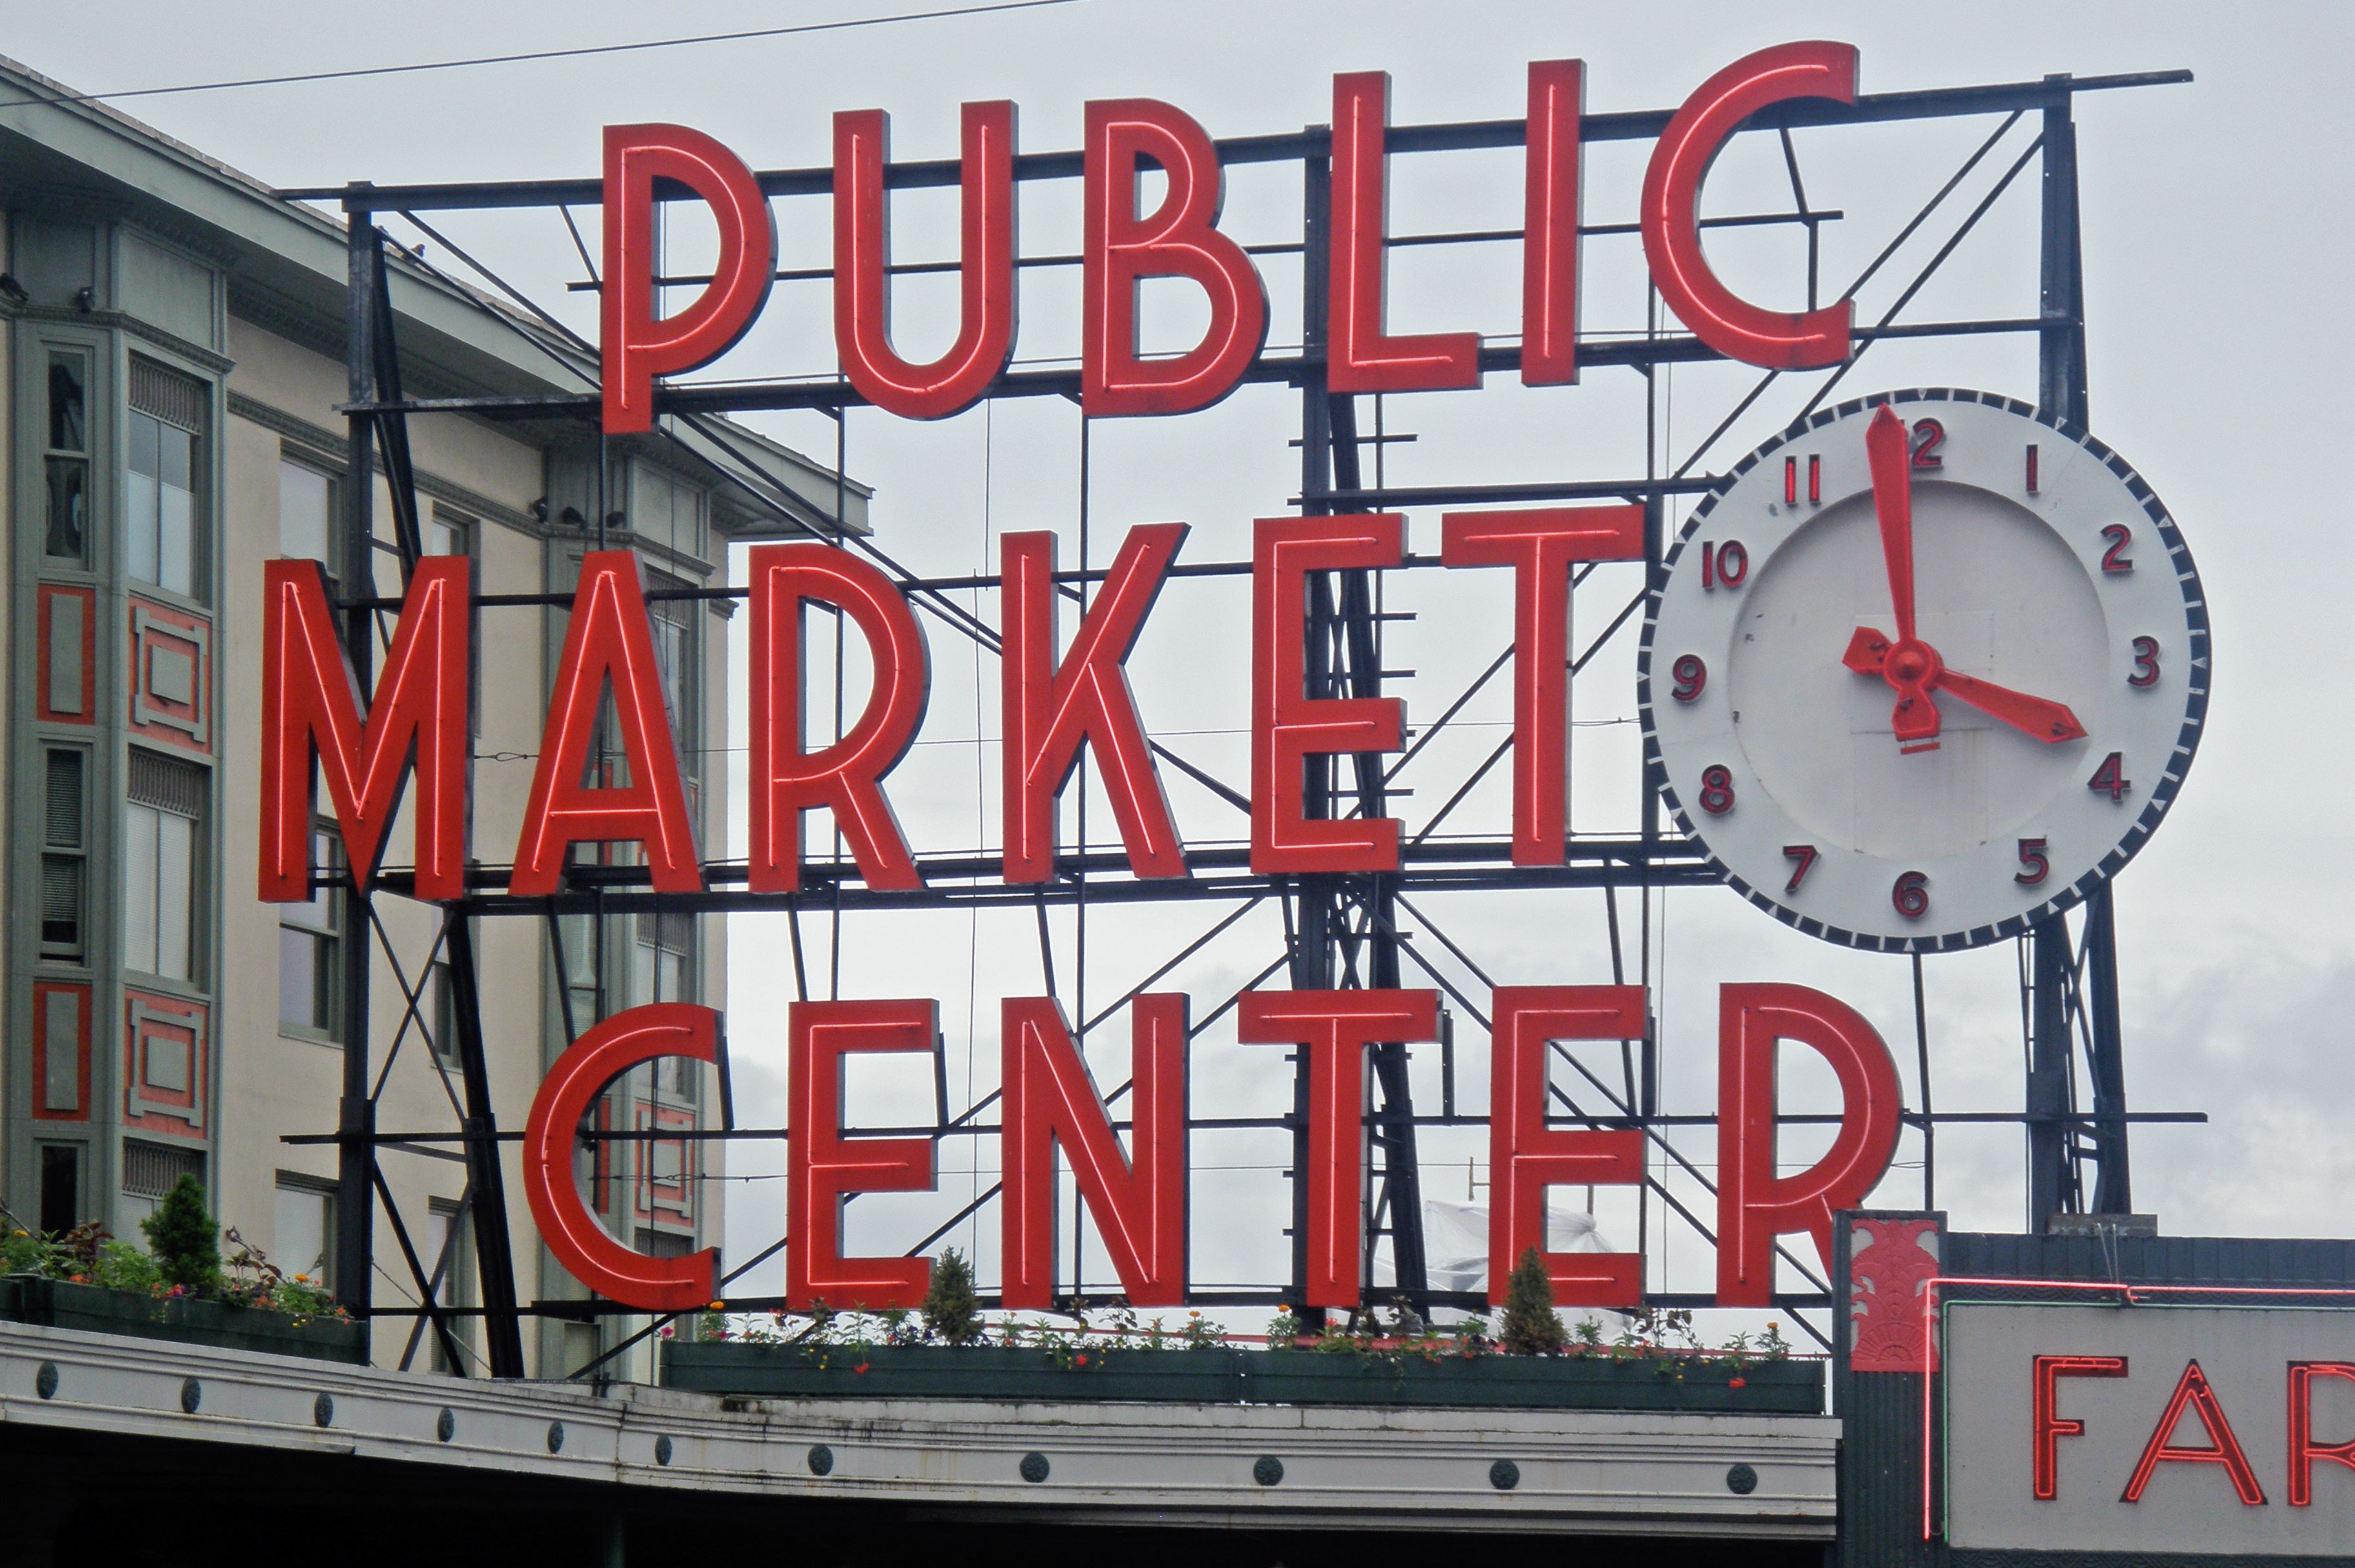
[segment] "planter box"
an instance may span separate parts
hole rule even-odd
[[[663,1347],[661,1377],[665,1386],[706,1392],[780,1397],[836,1397],[1017,1401],[1154,1401],[1212,1403],[1240,1403],[1244,1397],[1246,1353],[1229,1349],[1090,1350],[1087,1367],[1060,1367],[1047,1350],[1028,1348],[932,1346],[806,1349],[732,1341],[691,1343],[673,1340]]]
[[[695,1343],[671,1341],[662,1350],[662,1381],[677,1389],[754,1397],[934,1399],[1588,1409],[1820,1414],[1824,1407],[1824,1365],[1815,1361],[1755,1362],[1739,1371],[1719,1359],[1614,1360],[1604,1357],[1390,1359],[1308,1350],[1091,1349],[1088,1367],[1063,1368],[1044,1350],[999,1347],[827,1347],[813,1349],[730,1341]]]
[[[366,1329],[363,1324],[325,1318],[299,1321],[286,1314],[193,1298],[158,1299],[138,1292],[115,1290],[30,1275],[0,1277],[0,1320],[85,1331],[173,1340],[361,1365],[368,1360]]]
[[[1278,1350],[1253,1356],[1248,1399],[1252,1403],[1797,1413],[1820,1413],[1824,1407],[1824,1366],[1816,1361],[1753,1362],[1739,1370],[1720,1358],[1612,1360],[1606,1356],[1529,1357],[1497,1355],[1430,1360],[1407,1356],[1397,1361],[1327,1351]]]

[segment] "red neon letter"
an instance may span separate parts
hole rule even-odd
[[[1853,45],[1806,41],[1764,49],[1734,62],[1707,80],[1678,112],[1657,143],[1644,181],[1640,219],[1646,260],[1663,300],[1702,342],[1732,358],[1766,368],[1796,369],[1838,364],[1849,354],[1851,310],[1847,299],[1800,315],[1769,311],[1736,296],[1710,271],[1700,240],[1698,207],[1702,181],[1719,151],[1744,120],[1771,104],[1796,98],[1825,98],[1846,103],[1854,101],[1859,57]]]
[[[1142,525],[1130,530],[1060,668],[1055,663],[1058,596],[1053,580],[1056,536],[1048,532],[1011,533],[1001,538],[1004,867],[1007,882],[1042,882],[1051,879],[1058,839],[1057,796],[1077,765],[1082,742],[1092,747],[1132,868],[1140,878],[1186,875],[1182,848],[1123,667],[1188,530],[1185,523]]]
[[[1009,101],[965,103],[962,112],[963,238],[960,272],[964,304],[958,338],[945,355],[929,364],[914,365],[894,353],[890,337],[889,207],[882,176],[888,158],[889,119],[882,111],[845,112],[835,115],[835,318],[838,356],[853,388],[878,408],[911,419],[940,419],[969,408],[1006,368],[1016,336],[1014,144],[1015,106]]]
[[[2315,1444],[2312,1435],[2312,1382],[2317,1377],[2355,1381],[2355,1362],[2293,1362],[2288,1369],[2288,1501],[2292,1507],[2308,1507],[2312,1501],[2312,1465],[2319,1459],[2355,1469],[2355,1437],[2337,1444]]]
[[[1546,1250],[1546,1189],[1564,1185],[1620,1185],[1642,1182],[1644,1135],[1638,1130],[1574,1130],[1546,1125],[1547,1059],[1551,1040],[1639,1040],[1645,1033],[1646,994],[1642,987],[1498,987],[1494,994],[1490,1123],[1492,1160],[1489,1291],[1492,1305],[1505,1301],[1508,1277],[1525,1250],[1537,1247],[1552,1279],[1559,1305],[1630,1307],[1640,1305],[1643,1283],[1641,1253],[1566,1253]]]
[[[877,568],[837,548],[812,543],[758,545],[751,550],[749,888],[754,891],[794,891],[799,888],[803,812],[822,805],[830,809],[869,888],[911,889],[922,885],[911,853],[879,780],[903,758],[922,720],[928,699],[930,661],[922,628],[898,588]],[[814,752],[804,752],[804,602],[813,600],[841,607],[866,637],[873,670],[871,693],[861,715],[837,741]]]
[[[1839,1000],[1806,987],[1785,984],[1728,984],[1721,989],[1719,1304],[1725,1306],[1771,1306],[1774,1241],[1781,1234],[1804,1231],[1813,1235],[1827,1269],[1832,1257],[1832,1215],[1836,1210],[1857,1207],[1884,1174],[1899,1136],[1902,1092],[1887,1047],[1868,1021]],[[1776,1043],[1787,1040],[1808,1045],[1831,1063],[1841,1087],[1843,1117],[1830,1149],[1811,1169],[1785,1179],[1775,1176]]]
[[[1569,567],[1582,560],[1641,559],[1644,547],[1644,508],[1636,504],[1448,514],[1444,517],[1442,560],[1446,566],[1510,565],[1516,572],[1514,780],[1514,864],[1560,865],[1564,857],[1568,750]]]
[[[1389,91],[1387,72],[1337,74],[1334,80],[1328,318],[1327,388],[1333,393],[1361,393],[1477,387],[1480,378],[1476,333],[1386,336],[1386,129]]]
[[[1305,1048],[1310,1067],[1309,1168],[1294,1176],[1308,1182],[1305,1307],[1355,1308],[1360,1298],[1365,1192],[1366,1048],[1371,1044],[1426,1042],[1437,1039],[1437,993],[1432,990],[1355,989],[1349,990],[1245,993],[1240,1002],[1238,1037],[1242,1043],[1287,1044]]]
[[[1215,229],[1223,198],[1222,174],[1214,144],[1198,123],[1168,104],[1148,100],[1092,101],[1085,107],[1082,409],[1090,416],[1181,413],[1209,406],[1230,393],[1260,351],[1268,322],[1263,285],[1242,247]],[[1209,324],[1199,345],[1177,357],[1140,358],[1135,322],[1138,283],[1149,276],[1183,276],[1199,283],[1209,300]],[[1148,158],[1166,172],[1169,187],[1161,207],[1147,219],[1135,214],[1138,158]]]
[[[1400,864],[1400,823],[1394,818],[1308,821],[1305,807],[1305,763],[1311,754],[1394,752],[1401,747],[1403,704],[1392,698],[1311,699],[1305,695],[1305,580],[1309,571],[1398,566],[1402,559],[1403,527],[1398,515],[1373,514],[1315,518],[1264,518],[1257,520],[1253,565],[1252,870],[1262,873],[1394,871]]]
[[[660,891],[697,891],[703,887],[677,751],[653,648],[639,563],[633,551],[606,549],[584,555],[517,851],[509,891],[520,897],[554,893],[560,883],[566,852],[574,841],[638,840],[644,843],[653,888]],[[600,700],[610,681],[626,784],[583,788]]]
[[[655,377],[694,368],[723,355],[748,330],[769,293],[775,251],[773,215],[751,172],[729,150],[705,133],[668,123],[606,127],[604,132],[604,275],[601,304],[604,429],[610,433],[643,432],[653,426]],[[687,309],[657,321],[652,314],[658,247],[652,197],[657,178],[682,182],[710,207],[719,229],[719,258],[711,283]]]
[[[818,1305],[879,1310],[919,1307],[929,1286],[931,1264],[923,1258],[841,1256],[840,1223],[844,1200],[854,1191],[928,1191],[934,1184],[932,1142],[923,1138],[845,1137],[842,1057],[852,1052],[932,1051],[937,1043],[937,1006],[932,1000],[800,1001],[789,1007],[788,1200],[790,1232],[786,1277],[788,1304],[797,1311]]]
[[[1132,1307],[1177,1307],[1183,1299],[1187,1257],[1186,1170],[1187,997],[1180,994],[1138,995],[1132,1003],[1133,1162],[1124,1155],[1109,1115],[1058,1004],[1050,998],[1007,997],[1002,1002],[1004,1241],[1003,1303],[1008,1309],[1044,1310],[1053,1305],[1057,1190],[1053,1148],[1060,1142]]]
[[[2261,1506],[2267,1500],[2250,1464],[2196,1359],[2189,1362],[2120,1499],[2130,1504],[2139,1502],[2158,1462],[2216,1464],[2223,1467],[2243,1506]],[[2173,1445],[2171,1438],[2188,1406],[2196,1413],[2210,1440],[2210,1446],[2194,1448]]]
[[[591,1104],[613,1081],[634,1066],[666,1056],[681,1056],[706,1062],[715,1061],[718,1015],[708,1008],[687,1003],[657,1003],[626,1009],[588,1029],[562,1053],[538,1090],[529,1116],[522,1162],[523,1183],[532,1214],[549,1250],[570,1273],[598,1294],[626,1305],[663,1312],[699,1308],[716,1296],[717,1248],[669,1259],[650,1256],[623,1245],[610,1235],[582,1201],[574,1157],[576,1139]]]
[[[1582,60],[1534,61],[1529,67],[1521,381],[1530,386],[1569,384],[1576,382],[1583,85]]]
[[[2118,1378],[2127,1376],[2128,1360],[2122,1357],[2053,1355],[2038,1355],[2033,1359],[2032,1387],[2032,1491],[2036,1500],[2054,1500],[2057,1497],[2058,1439],[2064,1436],[2080,1436],[2085,1430],[2082,1420],[2060,1416],[2057,1411],[2057,1380],[2065,1377]]]
[[[413,745],[420,791],[415,828],[415,890],[421,899],[453,900],[464,895],[469,719],[471,558],[435,555],[417,562],[368,716],[360,718],[357,683],[328,609],[323,572],[314,561],[284,559],[265,563],[260,899],[268,901],[308,901],[315,779],[324,773],[346,848],[346,862],[365,883],[375,876]]]

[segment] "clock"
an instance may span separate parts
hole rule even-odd
[[[2207,608],[2190,553],[2164,505],[2133,468],[2099,441],[2007,397],[1930,389],[1848,401],[1766,443],[1699,505],[1670,551],[1642,636],[1637,690],[1648,763],[1678,826],[1705,847],[1714,869],[1754,903],[1804,933],[1858,948],[1920,953],[1977,946],[2014,935],[2080,901],[2120,869],[2149,837],[2179,791],[2202,730],[2211,663]]]

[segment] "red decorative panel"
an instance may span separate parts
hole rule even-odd
[[[670,1221],[691,1227],[694,1221],[698,1145],[685,1137],[675,1139],[649,1139],[639,1146],[644,1151],[634,1189],[634,1214],[647,1221]],[[634,1111],[634,1128],[641,1132],[673,1129],[690,1134],[698,1124],[694,1110],[666,1105],[639,1106]]]
[[[1923,1292],[1941,1267],[1943,1232],[1940,1221],[1930,1217],[1859,1217],[1850,1221],[1847,1242],[1849,1252],[1849,1310],[1851,1329],[1850,1371],[1860,1372],[1923,1372],[1934,1370],[1934,1349],[1928,1339]]]
[[[82,983],[37,982],[34,987],[30,1095],[32,1117],[46,1120],[84,1120],[92,1115],[91,1039],[91,987]]]
[[[92,724],[96,721],[95,653],[97,640],[95,592],[92,588],[45,583],[39,586],[37,628],[38,656],[36,675],[37,713],[41,721]]]
[[[208,1013],[203,1003],[129,989],[126,993],[123,1063],[125,1127],[186,1138],[202,1139],[205,1134],[209,1072]]]
[[[212,631],[202,617],[134,597],[129,610],[129,720],[133,733],[208,754],[211,750]]]

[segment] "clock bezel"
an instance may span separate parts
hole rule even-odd
[[[2123,457],[2086,430],[2010,397],[1963,389],[1923,388],[1872,394],[1819,410],[1804,424],[1776,433],[1738,463],[1720,486],[1702,498],[1663,556],[1658,577],[1647,597],[1638,651],[1636,689],[1646,772],[1680,830],[1703,848],[1710,869],[1749,901],[1801,933],[1863,951],[1913,953],[1962,951],[2009,939],[2083,902],[2123,869],[2147,843],[2179,795],[2204,729],[2212,670],[2212,643],[2204,591],[2183,536],[2154,488]],[[1652,664],[1662,592],[1688,545],[1700,533],[1717,507],[1753,471],[1785,446],[1838,421],[1857,417],[1880,406],[1972,403],[2021,417],[2083,448],[2122,482],[2154,528],[2182,595],[2187,643],[2183,722],[2160,775],[2134,820],[2094,866],[2019,915],[1958,931],[1898,936],[1854,931],[1796,909],[1739,875],[1721,859],[1668,777],[1655,715]]]

